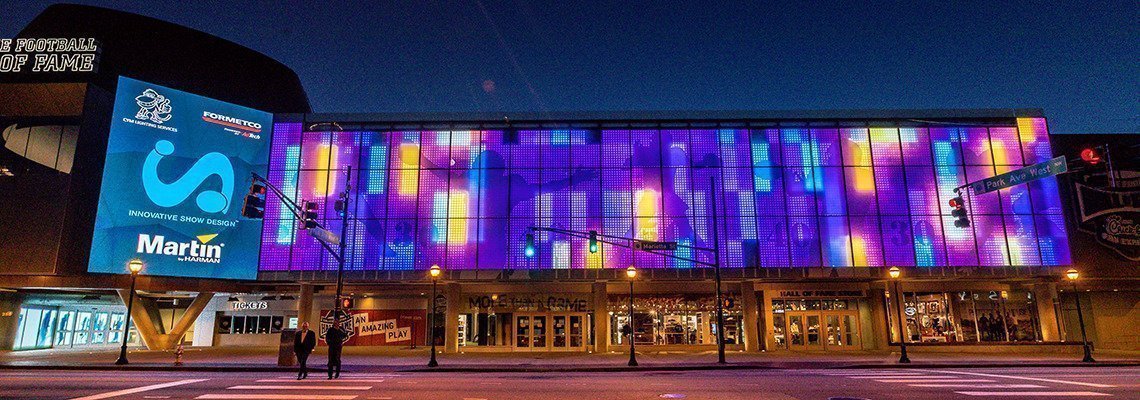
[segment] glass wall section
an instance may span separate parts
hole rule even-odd
[[[342,228],[332,204],[348,182],[341,168],[353,166],[351,219],[347,228],[349,270],[414,270],[437,264],[450,269],[509,269],[691,268],[693,263],[606,245],[590,254],[586,239],[537,232],[535,257],[527,258],[522,249],[530,227],[548,227],[709,248],[717,234],[729,268],[792,267],[1065,265],[1070,262],[1055,179],[1045,179],[987,194],[964,193],[972,226],[956,228],[947,203],[958,186],[1050,158],[1045,120],[1026,117],[1006,126],[966,126],[959,124],[912,126],[855,122],[832,125],[715,128],[545,129],[304,132],[299,123],[277,123],[269,179],[295,200],[316,202],[324,225],[336,233]],[[268,202],[261,265],[264,271],[335,269],[335,263],[277,202]],[[709,254],[680,248],[675,254],[710,262]]]

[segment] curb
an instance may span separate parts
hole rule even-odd
[[[427,373],[551,373],[574,372],[645,372],[735,370],[785,370],[808,369],[915,369],[930,368],[953,369],[1006,368],[1012,367],[1050,368],[1140,367],[1140,361],[1124,361],[1126,362],[1070,363],[1031,363],[923,364],[860,364],[836,365],[801,363],[782,364],[778,363],[757,364],[753,363],[727,364],[653,365],[636,367],[620,366],[553,366],[549,367],[533,366],[529,367],[509,366],[466,366],[429,368],[420,366],[391,366],[386,368],[373,366],[350,366],[344,369],[346,373],[383,372]],[[0,364],[0,370],[51,370],[134,371],[233,372],[261,372],[296,373],[297,368],[259,365],[185,365],[181,366],[145,364],[120,366],[116,365],[22,365]],[[326,373],[325,368],[309,368],[313,373]]]

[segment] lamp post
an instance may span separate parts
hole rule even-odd
[[[894,284],[895,290],[899,294],[897,310],[899,322],[900,334],[900,342],[901,356],[898,363],[911,363],[907,355],[906,340],[906,323],[903,314],[902,309],[904,305],[902,293],[900,287],[901,270],[896,265],[888,270],[889,275]]]
[[[1008,323],[1007,316],[1008,318],[1008,313],[1006,305],[1006,301],[1008,298],[1008,291],[1002,290],[1000,293],[1001,304],[1000,316],[1002,320],[1002,324],[1004,332],[1005,337],[1005,341],[1009,342],[1011,339],[1009,333]]]
[[[125,324],[123,328],[123,337],[119,357],[115,363],[117,365],[124,365],[128,364],[127,353],[127,343],[129,332],[129,327],[131,323],[131,315],[133,308],[133,299],[135,291],[135,285],[138,274],[143,268],[143,262],[138,259],[134,259],[128,262],[128,268],[131,274],[131,283],[129,291]]]
[[[634,338],[635,336],[634,323],[633,284],[637,274],[637,269],[633,266],[629,266],[626,271],[626,274],[629,279],[629,331],[630,357],[627,365],[633,367],[638,366],[635,355],[635,347]]]
[[[436,346],[435,342],[436,326],[435,314],[436,312],[436,286],[438,278],[441,274],[441,268],[437,265],[432,265],[429,271],[432,283],[432,295],[429,304],[431,308],[430,319],[430,326],[431,356],[427,367],[437,367],[438,363],[436,359]]]
[[[1090,345],[1087,339],[1080,299],[1079,291],[1077,290],[1076,281],[1079,277],[1079,272],[1075,269],[1068,269],[1065,274],[1066,278],[1070,281],[1076,300],[1077,313],[1081,331],[1084,354],[1083,362],[1095,362],[1091,354],[1091,350]]]

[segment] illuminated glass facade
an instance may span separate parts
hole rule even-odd
[[[346,183],[338,167],[354,167],[347,270],[423,270],[436,263],[448,269],[509,269],[692,268],[694,264],[607,245],[590,254],[586,240],[538,232],[536,257],[523,256],[524,238],[530,226],[551,227],[712,248],[713,218],[718,218],[724,266],[734,268],[909,266],[1043,266],[1068,264],[1070,259],[1056,179],[1048,178],[992,193],[965,197],[972,222],[970,228],[956,228],[947,203],[957,186],[1052,158],[1044,118],[1011,118],[1005,123],[954,123],[900,126],[898,122],[853,121],[708,128],[426,130],[305,132],[300,123],[276,123],[269,179],[293,198],[318,201],[325,226],[338,233],[341,221],[331,207]],[[336,270],[336,262],[273,200],[266,211],[261,262],[262,271]],[[709,254],[681,249],[674,254],[711,262]],[[718,182],[715,200],[710,194],[710,179]]]

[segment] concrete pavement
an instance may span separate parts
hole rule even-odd
[[[972,368],[1014,366],[1068,367],[1102,366],[1140,366],[1140,353],[1101,351],[1096,354],[1099,362],[1095,364],[1079,363],[1079,355],[1046,353],[990,354],[911,353],[912,364],[897,364],[898,354],[865,351],[836,353],[784,352],[758,353],[728,352],[726,365],[717,365],[715,351],[695,352],[638,352],[639,370],[759,369],[866,368],[918,368],[925,367]],[[367,348],[346,348],[344,356],[344,370],[359,372],[428,371],[467,372],[595,372],[627,370],[628,353],[491,353],[473,352],[437,355],[441,366],[436,369],[425,368],[429,353],[426,348],[415,349]],[[77,350],[56,349],[13,352],[0,352],[0,368],[184,370],[211,371],[292,371],[296,367],[277,367],[277,348],[259,347],[223,348],[186,348],[181,367],[174,367],[174,353],[167,351],[133,350],[129,352],[130,365],[114,366],[119,349]],[[310,359],[311,366],[322,368],[326,359],[325,349],[321,347]]]

